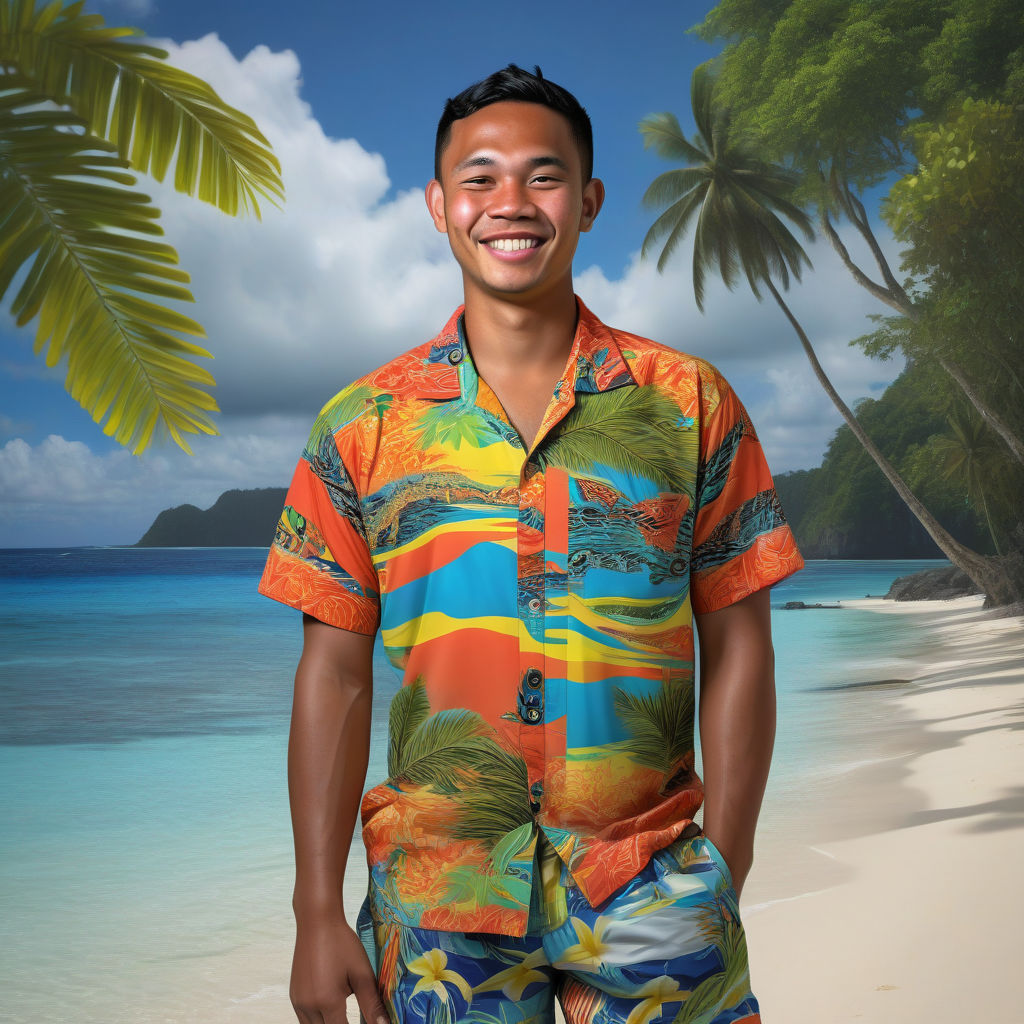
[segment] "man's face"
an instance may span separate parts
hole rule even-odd
[[[572,261],[581,231],[589,231],[603,200],[603,184],[596,178],[584,185],[579,151],[566,118],[541,104],[508,101],[491,104],[451,125],[450,141],[441,158],[441,181],[433,180],[426,188],[427,204],[438,231],[446,232],[455,258],[462,269],[467,299],[471,290],[494,297],[528,302],[562,286],[572,290]]]

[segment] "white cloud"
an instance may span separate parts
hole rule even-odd
[[[83,544],[129,544],[137,541],[162,509],[188,503],[207,508],[227,489],[287,485],[310,428],[306,417],[267,416],[256,419],[225,418],[220,437],[202,437],[193,442],[193,457],[171,446],[138,457],[121,448],[100,456],[83,443],[52,434],[33,447],[20,437],[0,446],[0,523],[4,523],[9,543],[18,546],[45,546]]]

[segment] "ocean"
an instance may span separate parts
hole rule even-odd
[[[292,679],[301,648],[301,615],[256,593],[266,551],[258,548],[190,549],[76,548],[0,552],[0,949],[0,1020],[99,1022],[284,1020],[293,928],[291,915],[292,851],[285,770]],[[772,592],[778,707],[775,755],[759,829],[771,833],[801,813],[815,780],[849,770],[870,755],[869,730],[886,712],[876,693],[848,685],[910,673],[927,640],[914,631],[912,618],[854,609],[780,610],[787,600],[830,603],[884,594],[895,577],[945,561],[815,561]],[[387,708],[400,682],[377,641],[371,757],[366,789],[385,778]],[[353,924],[367,879],[363,850],[357,834],[346,874],[346,909]]]

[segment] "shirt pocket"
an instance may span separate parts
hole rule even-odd
[[[604,482],[581,478],[571,479],[567,564],[569,593],[576,599],[577,614],[588,617],[594,627],[612,635],[624,635],[656,650],[668,649],[684,638],[677,634],[681,625],[689,625],[684,607],[688,596],[693,515],[691,497],[684,493],[647,491],[625,485],[617,488]]]

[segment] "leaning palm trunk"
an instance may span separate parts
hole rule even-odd
[[[960,387],[964,394],[987,424],[1005,443],[1012,454],[1020,463],[1024,464],[1024,441],[1016,435],[1005,421],[981,397],[974,386],[967,378],[960,366],[951,361],[939,356],[938,361],[940,365]]]
[[[867,243],[885,280],[885,286],[873,281],[853,260],[830,220],[827,209],[821,209],[820,222],[823,230],[839,257],[856,281],[877,299],[912,319],[918,317],[918,311],[913,301],[895,279],[870,226],[862,204],[844,185],[834,185],[832,190],[842,207]],[[939,354],[936,359],[940,366],[953,380],[989,427],[1000,437],[1015,458],[1024,465],[1024,440],[1017,436],[1007,422],[983,397],[969,380],[959,365]]]
[[[913,493],[898,472],[879,450],[834,387],[823,369],[805,332],[783,299],[770,277],[765,277],[764,281],[795,330],[819,382],[831,399],[856,437],[937,545],[954,565],[965,573],[987,596],[987,605],[1000,606],[1024,599],[1019,584],[1010,575],[1000,560],[978,554],[960,543],[948,533]]]

